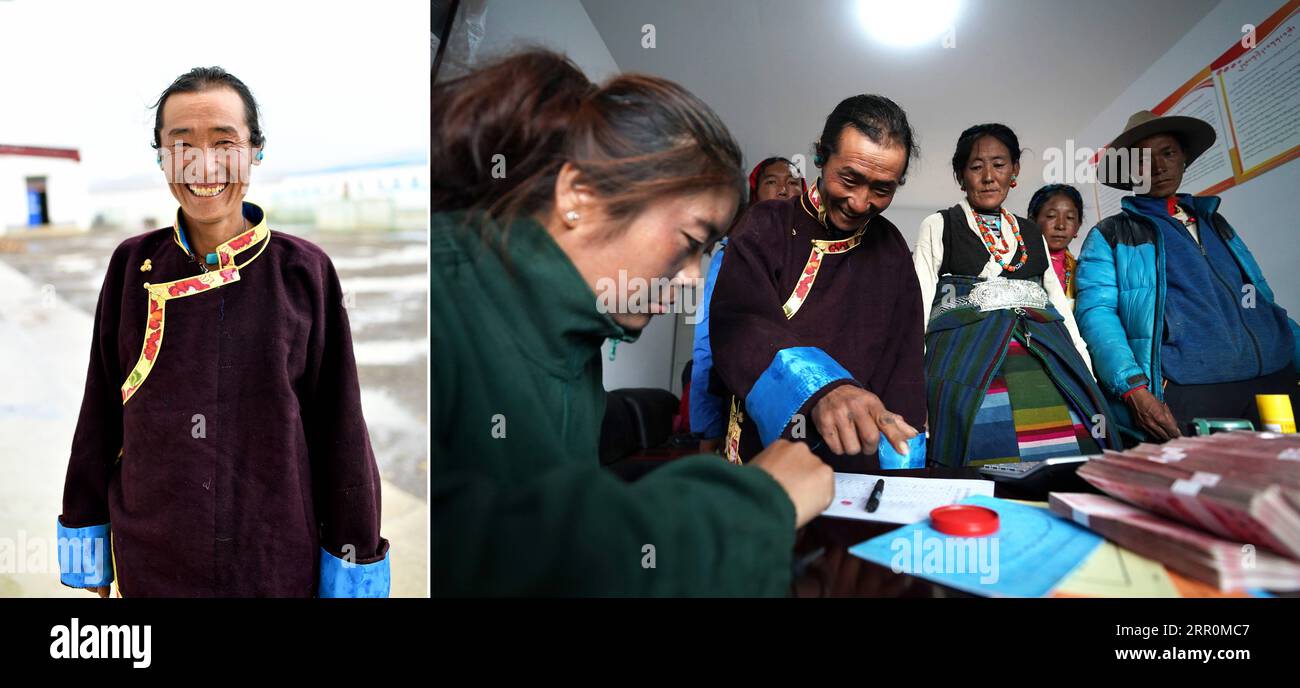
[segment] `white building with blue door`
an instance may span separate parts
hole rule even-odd
[[[88,229],[92,218],[87,185],[78,149],[0,144],[0,233],[14,234],[35,229],[51,227]]]

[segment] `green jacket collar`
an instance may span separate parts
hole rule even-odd
[[[559,375],[570,376],[580,373],[605,340],[635,341],[639,333],[626,330],[598,308],[595,294],[570,260],[542,225],[530,218],[519,218],[506,229],[490,220],[480,224],[481,215],[454,214],[434,216],[433,232],[448,232],[455,251],[471,262],[473,279],[484,294],[515,327],[522,353],[538,364]]]

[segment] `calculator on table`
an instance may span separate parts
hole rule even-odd
[[[1025,484],[1045,482],[1066,475],[1073,475],[1077,468],[1093,456],[1081,455],[1078,456],[1057,457],[1039,461],[990,464],[981,466],[979,470],[981,476],[997,481]]]

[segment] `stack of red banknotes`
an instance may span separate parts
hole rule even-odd
[[[1052,510],[1131,550],[1161,562],[1184,575],[1227,590],[1258,587],[1276,590],[1300,590],[1300,435],[1239,431],[1199,437],[1180,438],[1161,445],[1143,444],[1123,452],[1109,451],[1079,467],[1078,475],[1111,497],[1087,494],[1053,493],[1050,497]]]

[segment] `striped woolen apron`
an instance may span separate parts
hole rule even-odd
[[[1090,433],[1095,419],[1106,410],[1099,389],[1074,346],[1060,315],[1053,307],[996,310],[982,313],[972,307],[939,312],[940,299],[965,297],[981,279],[947,275],[941,278],[927,332],[925,358],[930,416],[929,462],[952,466],[999,462],[1040,460],[1056,456],[1098,453],[1100,444]],[[1103,438],[1100,442],[1109,447],[1116,441]]]

